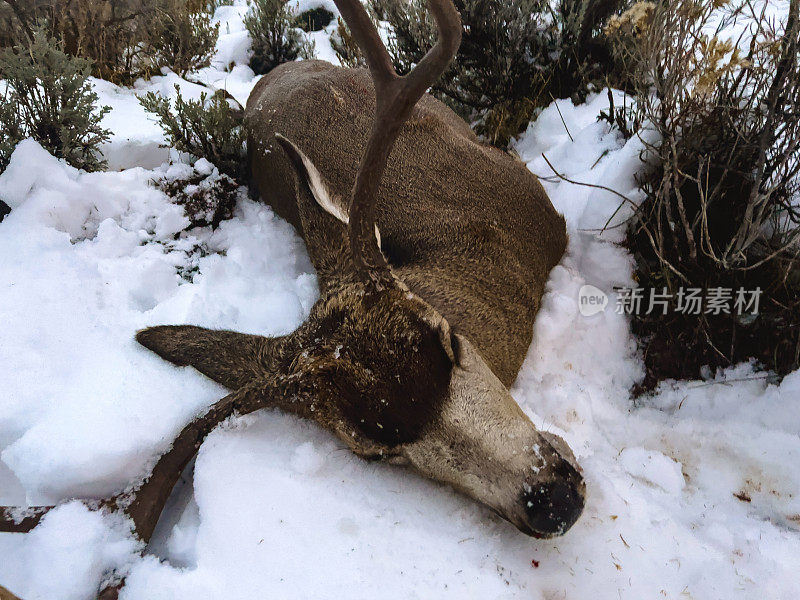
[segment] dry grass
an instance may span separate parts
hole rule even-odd
[[[38,22],[44,22],[50,36],[62,41],[67,54],[92,60],[94,75],[113,82],[127,84],[139,77],[148,77],[164,66],[170,66],[182,73],[208,64],[217,36],[216,28],[211,26],[207,2],[179,0],[25,0],[0,0],[0,23],[4,25],[0,38],[0,48],[25,43],[29,38],[29,32]]]
[[[342,65],[351,68],[367,67],[366,61],[360,48],[353,37],[349,29],[340,16],[337,20],[337,28],[335,33],[330,39],[332,47]]]

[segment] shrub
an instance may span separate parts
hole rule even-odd
[[[182,0],[162,0],[161,6],[157,7],[150,25],[146,31],[145,41],[147,61],[151,71],[156,71],[162,67],[169,67],[181,76],[189,72],[209,65],[213,56],[219,32],[219,24],[212,25],[208,7],[202,3],[193,3]]]
[[[623,0],[454,0],[464,27],[461,45],[452,66],[431,90],[468,120],[476,122],[476,129],[493,143],[504,146],[525,127],[536,109],[547,105],[555,98],[584,96],[592,83],[600,80],[610,68],[609,56],[601,30],[606,18],[615,13]],[[405,73],[418,62],[436,40],[435,26],[423,0],[411,0],[408,4],[391,0],[371,0],[372,8],[378,19],[388,21],[392,31],[389,49],[398,72]]]
[[[18,116],[19,107],[11,102],[12,88],[6,83],[0,83],[0,89],[2,89],[2,94],[0,97],[0,128],[4,132],[0,139],[0,173],[5,169],[17,143],[26,137],[23,130],[22,123]],[[0,60],[1,62],[5,54],[0,53]]]
[[[0,33],[0,46],[18,44],[28,40],[27,32],[36,23],[44,23],[50,36],[62,41],[67,54],[91,59],[94,75],[116,83],[128,84],[140,77],[148,77],[163,66],[171,66],[180,73],[207,65],[212,54],[217,37],[217,27],[210,24],[209,10],[212,3],[201,0],[31,0],[24,2],[14,1],[7,6],[0,3],[0,22],[6,25],[4,32]]]
[[[135,68],[141,49],[141,36],[136,33],[144,30],[144,26],[156,0],[33,0],[23,3],[16,0],[16,11],[6,11],[7,37],[3,40],[6,45],[16,45],[28,41],[26,33],[36,23],[42,24],[49,35],[61,41],[67,54],[87,58],[93,62],[93,75],[119,83],[127,82],[136,76]]]
[[[313,55],[313,49],[294,25],[293,19],[285,0],[248,0],[250,9],[243,19],[252,41],[252,56],[250,62],[250,66],[256,74],[264,74],[280,64],[292,61],[299,57]]]
[[[215,165],[221,172],[240,182],[244,182],[246,176],[245,148],[246,138],[240,112],[232,108],[224,92],[219,91],[211,96],[202,94],[199,100],[185,100],[176,84],[177,97],[173,108],[169,100],[152,92],[139,99],[145,110],[155,115],[164,131],[170,146],[199,158],[204,158]]]
[[[154,182],[177,204],[184,207],[184,212],[190,222],[189,229],[196,227],[211,227],[215,230],[222,221],[231,218],[238,199],[247,195],[242,189],[229,175],[221,174],[217,168],[204,159],[199,159],[193,166],[185,165],[173,165],[164,177]]]
[[[31,35],[30,24],[28,18],[22,20],[18,17],[27,15],[26,10],[18,0],[5,0],[4,2],[0,1],[0,48],[7,48],[12,47],[24,40],[29,40]]]
[[[671,0],[635,10],[642,18],[630,14],[609,27],[623,30],[615,39],[615,50],[630,74],[636,101],[627,115],[616,114],[612,121],[638,124],[657,133],[643,157],[649,167],[639,178],[645,199],[632,220],[628,240],[637,259],[638,281],[645,287],[665,288],[676,299],[680,288],[699,288],[707,293],[717,289],[762,289],[758,315],[692,314],[645,315],[634,319],[634,330],[642,336],[648,376],[644,387],[652,387],[660,378],[696,377],[699,365],[726,366],[752,357],[781,374],[800,367],[800,208],[797,203],[800,192],[800,37],[799,0],[792,0],[786,23],[776,25],[748,4],[731,8],[715,0]],[[721,34],[732,21],[751,15],[744,53]]]
[[[98,99],[87,80],[91,70],[90,61],[66,55],[59,44],[48,37],[42,29],[33,31],[31,44],[0,51],[0,79],[5,80],[6,87],[0,103],[0,126],[6,135],[0,142],[0,171],[6,168],[11,153],[18,142],[27,137],[32,137],[56,157],[64,159],[73,166],[90,171],[103,168],[105,163],[100,157],[98,146],[109,138],[110,132],[100,126],[103,115],[110,110],[107,106],[95,111],[95,104]]]

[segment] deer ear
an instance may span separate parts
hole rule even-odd
[[[349,207],[344,199],[331,191],[330,187],[308,156],[291,141],[279,133],[275,133],[276,139],[290,159],[302,183],[306,185],[317,203],[322,209],[345,225],[349,225]],[[379,249],[381,245],[380,233],[376,224],[375,233]]]
[[[229,389],[239,389],[254,379],[279,372],[291,345],[291,336],[269,338],[229,331],[213,330],[193,326],[184,325],[180,326],[157,326],[138,331],[135,338],[140,344],[167,360],[179,366],[191,366]]]

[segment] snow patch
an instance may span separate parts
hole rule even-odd
[[[22,598],[31,599],[84,600],[95,597],[101,580],[115,569],[122,573],[138,556],[141,546],[131,538],[129,522],[118,517],[105,515],[97,511],[91,511],[78,501],[61,505],[50,512],[36,529],[24,536],[0,535],[0,553],[5,557],[0,563],[0,575],[3,585]]]

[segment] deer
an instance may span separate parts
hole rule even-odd
[[[0,586],[0,600],[18,600],[20,599],[2,586]]]
[[[348,69],[313,60],[282,64],[263,77],[253,89],[244,112],[253,193],[294,226],[303,239],[319,280],[320,295],[305,321],[289,335],[270,337],[184,325],[153,326],[135,334],[139,343],[176,366],[190,366],[232,391],[187,425],[143,480],[96,506],[128,515],[140,540],[149,541],[172,488],[208,433],[230,416],[273,407],[320,424],[361,458],[405,465],[478,501],[530,536],[547,539],[564,533],[577,521],[585,504],[586,486],[574,453],[560,436],[537,429],[509,392],[528,350],[548,275],[566,250],[566,227],[537,178],[513,156],[481,142],[451,108],[426,93],[455,57],[462,31],[460,16],[451,0],[428,0],[439,34],[434,46],[407,75],[398,75],[375,27],[359,0],[334,0],[366,59],[367,68]],[[24,510],[0,509],[0,530],[30,531],[51,507],[34,507]]]

